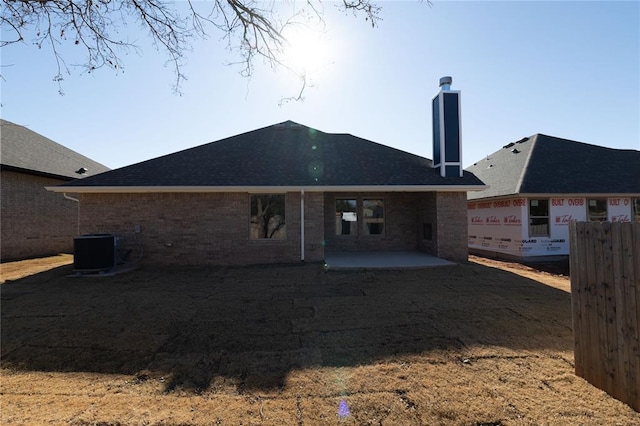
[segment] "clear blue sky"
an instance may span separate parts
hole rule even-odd
[[[56,72],[52,55],[27,44],[2,48],[2,118],[24,125],[113,169],[290,119],[322,131],[352,134],[432,159],[430,100],[438,89],[439,77],[452,75],[453,89],[462,91],[463,159],[466,167],[508,143],[537,132],[614,148],[640,149],[640,2],[615,2],[514,2],[434,2],[432,7],[417,1],[381,1],[383,21],[374,29],[362,19],[334,12],[332,3],[326,2],[328,64],[311,73],[314,86],[306,90],[304,101],[278,105],[282,97],[296,94],[298,82],[290,74],[274,72],[257,61],[256,72],[250,81],[237,75],[241,68],[225,65],[236,58],[228,53],[219,33],[195,45],[184,71],[189,78],[182,86],[183,96],[175,96],[170,88],[174,78],[169,68],[164,67],[165,57],[150,47],[142,34],[135,34],[143,48],[142,56],[132,53],[124,57],[125,72],[117,75],[107,68],[92,75],[65,76],[63,97],[51,79]],[[82,55],[67,57],[69,63],[82,62]]]

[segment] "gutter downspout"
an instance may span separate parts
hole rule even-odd
[[[304,230],[305,226],[304,205],[304,189],[301,189],[300,207],[301,227],[300,231],[301,237],[301,261],[304,262],[305,260],[305,234]]]
[[[75,202],[78,204],[77,224],[77,234],[79,237],[80,233],[80,200],[67,195],[67,193],[63,193],[64,198]]]

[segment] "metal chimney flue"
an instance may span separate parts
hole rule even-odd
[[[439,85],[442,91],[447,91],[451,89],[452,79],[452,77],[450,76],[445,76],[439,79]]]

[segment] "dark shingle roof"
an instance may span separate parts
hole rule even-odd
[[[0,162],[4,169],[15,170],[35,174],[70,179],[75,179],[85,176],[92,176],[109,170],[109,168],[55,142],[27,128],[0,118],[1,153]],[[82,175],[75,172],[84,167],[87,171]]]
[[[462,178],[442,178],[431,166],[431,160],[346,134],[329,134],[288,121],[111,171],[101,175],[66,184],[64,186],[105,187],[244,187],[321,186],[408,185],[483,185],[478,179],[467,171]]]
[[[640,151],[613,149],[539,134],[535,135],[507,145],[500,150],[477,162],[466,170],[473,173],[490,187],[485,190],[468,194],[469,199],[520,194],[607,194],[640,194]]]

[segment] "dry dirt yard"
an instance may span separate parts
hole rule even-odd
[[[311,425],[322,424],[357,425],[640,425],[640,414],[574,375],[569,284],[567,277],[518,265],[473,258],[467,264],[429,269],[396,271],[324,271],[321,265],[220,268],[141,269],[114,277],[69,278],[71,257],[2,264],[1,305],[1,424],[142,425]]]

